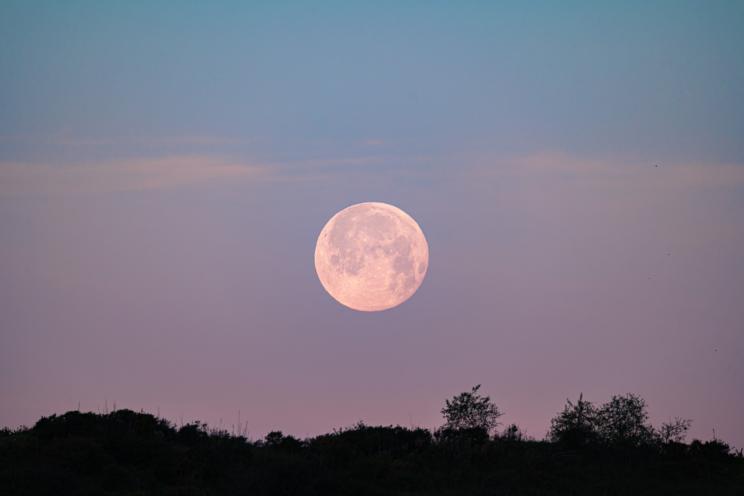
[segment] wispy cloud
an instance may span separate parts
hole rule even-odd
[[[410,174],[429,159],[425,157],[375,156],[349,156],[254,162],[228,159],[220,156],[202,154],[198,155],[169,155],[145,158],[123,159],[111,159],[66,163],[46,162],[0,161],[0,195],[59,194],[91,193],[169,189],[223,181],[315,182],[363,176],[386,178]]]
[[[119,160],[67,165],[11,162],[0,163],[0,195],[53,194],[91,193],[169,189],[219,181],[256,180],[270,177],[271,168],[263,165],[253,164],[206,156],[169,156],[158,158]]]
[[[636,160],[625,160],[617,158],[597,158],[577,156],[558,152],[543,152],[513,157],[481,157],[474,160],[475,165],[471,169],[471,175],[477,179],[489,177],[508,177],[535,180],[550,180],[554,186],[576,183],[602,185],[619,189],[628,187],[646,189],[698,190],[712,188],[732,188],[744,186],[744,164],[643,162]]]
[[[691,246],[716,240],[721,243],[742,243],[741,217],[736,207],[744,190],[744,164],[649,162],[616,158],[598,158],[575,156],[562,153],[541,153],[517,157],[484,156],[470,160],[472,165],[466,174],[467,187],[472,189],[487,188],[490,202],[483,208],[492,208],[497,205],[500,212],[510,212],[520,225],[555,226],[565,226],[561,236],[584,236],[588,233],[602,233],[606,240],[616,236],[607,229],[623,233],[633,240]]]
[[[256,141],[252,138],[206,135],[139,136],[97,137],[76,136],[65,133],[43,136],[0,135],[0,142],[11,142],[75,148],[80,147],[131,146],[213,146],[247,144]]]

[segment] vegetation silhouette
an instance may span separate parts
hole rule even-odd
[[[178,427],[150,414],[121,410],[106,414],[69,412],[40,419],[32,428],[0,429],[0,494],[7,495],[356,495],[424,495],[653,494],[744,494],[744,457],[720,440],[683,442],[691,421],[678,417],[656,429],[649,424],[645,400],[634,394],[614,396],[606,403],[597,407],[580,395],[576,402],[569,401],[553,420],[545,440],[531,439],[515,423],[498,432],[497,421],[502,413],[489,397],[480,395],[479,385],[446,401],[443,411],[445,424],[434,432],[421,428],[357,425],[308,439],[298,439],[275,430],[260,440],[252,440],[196,422]]]

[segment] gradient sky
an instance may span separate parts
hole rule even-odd
[[[692,436],[707,439],[714,435],[744,448],[744,101],[744,2],[461,2],[35,2],[0,2],[0,425],[32,424],[41,416],[73,409],[103,410],[106,404],[159,413],[170,420],[201,420],[230,429],[240,413],[252,438],[276,428],[303,437],[356,423],[438,426],[443,400],[480,382],[506,416],[539,438],[569,396],[604,402],[613,394],[634,392],[646,397],[654,423],[678,416],[693,418]],[[323,291],[312,266],[315,240],[324,223],[343,206],[364,201],[385,201],[404,209],[418,221],[428,238],[431,259],[427,278],[413,299],[386,313],[359,313],[340,306]]]

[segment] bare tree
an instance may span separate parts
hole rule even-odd
[[[676,416],[673,421],[663,422],[658,432],[658,436],[662,443],[668,444],[673,443],[680,443],[684,442],[687,432],[693,422],[689,419],[684,419]]]

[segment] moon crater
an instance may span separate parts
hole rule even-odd
[[[428,245],[422,231],[414,219],[398,208],[388,204],[376,202],[368,202],[350,206],[335,214],[326,224],[319,235],[315,252],[315,268],[322,285],[332,297],[347,307],[362,311],[377,311],[389,309],[403,303],[415,293],[425,277],[428,266]]]

